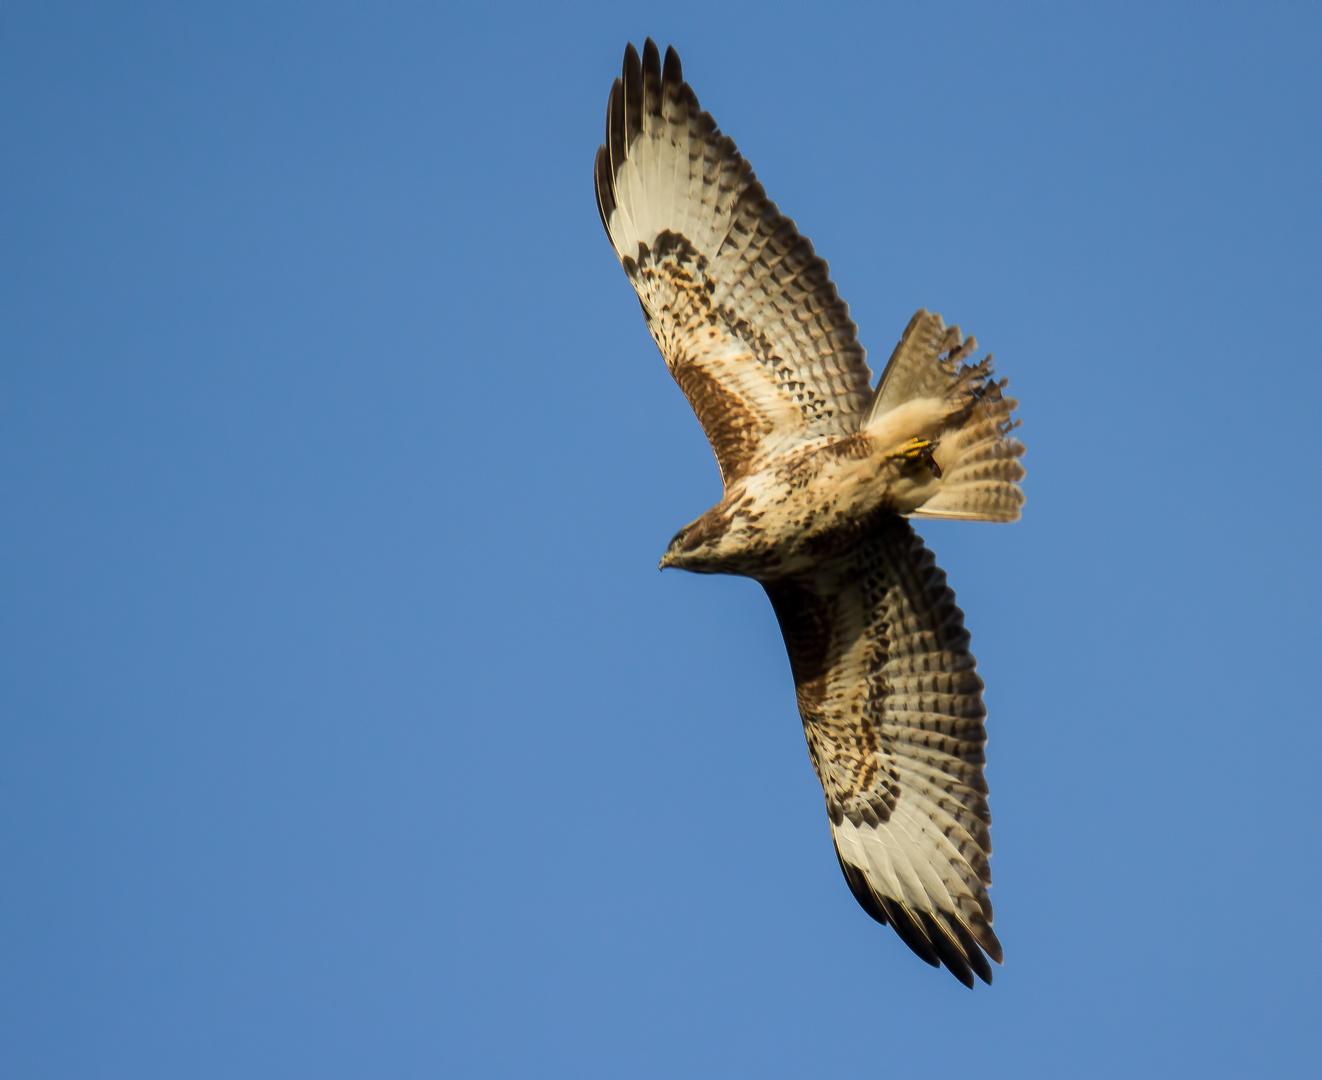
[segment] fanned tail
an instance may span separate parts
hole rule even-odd
[[[977,348],[975,337],[963,338],[957,325],[946,328],[940,315],[921,309],[910,321],[881,378],[866,426],[885,441],[918,436],[931,439],[937,444],[932,456],[940,474],[935,492],[910,516],[1002,522],[1018,520],[1025,497],[1017,483],[1026,475],[1020,459],[1025,446],[1009,434],[1020,422],[1010,417],[1019,401],[1002,393],[1008,380],[994,380],[991,356],[974,363],[964,363]]]
[[[1018,483],[1026,473],[1020,459],[1025,445],[1009,434],[1020,422],[1010,417],[1019,402],[1002,394],[1007,380],[992,380],[990,357],[973,367],[962,369],[970,375],[962,390],[969,396],[968,404],[950,419],[958,421],[943,428],[934,458],[942,472],[938,492],[914,512],[913,516],[1001,522],[1018,521],[1025,497]]]

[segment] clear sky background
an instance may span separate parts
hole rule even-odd
[[[1317,1076],[1322,1070],[1322,817],[1319,634],[1322,173],[1322,10],[1315,5],[750,5],[619,3],[563,6],[7,4],[0,13],[0,477],[3,483],[0,720],[0,1073],[17,1077]],[[923,525],[965,611],[988,690],[996,919],[1007,965],[973,992],[924,965],[858,908],[838,871],[770,604],[754,583],[655,570],[669,536],[719,497],[718,472],[693,415],[666,373],[598,220],[589,175],[625,41],[676,44],[696,93],[829,262],[877,368],[919,305],[977,334],[1022,402],[1029,502],[1017,526]]]

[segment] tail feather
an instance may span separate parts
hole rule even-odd
[[[1018,485],[1026,473],[1020,460],[1025,446],[1009,434],[1020,422],[1010,417],[1019,401],[1002,393],[1007,380],[995,381],[991,356],[974,363],[964,363],[977,347],[974,337],[963,338],[958,327],[945,327],[941,316],[921,309],[910,321],[883,374],[869,414],[868,427],[879,434],[909,427],[908,418],[928,417],[931,430],[920,433],[938,442],[933,458],[941,473],[936,492],[910,516],[1005,522],[1017,520],[1025,497]]]
[[[1003,384],[987,380],[964,422],[948,426],[943,432],[934,458],[943,472],[937,493],[914,512],[914,516],[1005,522],[1018,521],[1025,498],[1018,483],[1026,474],[1020,458],[1024,451],[1024,444],[1009,434],[1020,423],[1009,416],[1019,402],[1001,395]]]
[[[976,337],[963,338],[958,326],[946,327],[941,316],[921,308],[911,319],[887,364],[877,387],[868,423],[907,402],[922,398],[930,399],[948,396],[959,374],[958,366],[977,349]]]

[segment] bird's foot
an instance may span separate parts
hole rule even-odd
[[[942,475],[941,470],[933,456],[935,451],[940,443],[936,440],[917,438],[912,438],[887,456],[888,459],[912,462],[924,465],[930,470],[934,477],[939,479]]]

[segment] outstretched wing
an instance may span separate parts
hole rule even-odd
[[[670,370],[695,411],[715,451],[726,485],[750,471],[751,463],[763,453],[818,436],[853,432],[871,400],[870,373],[846,304],[838,296],[826,263],[769,198],[730,138],[722,135],[683,78],[678,55],[669,47],[663,66],[656,45],[648,38],[641,59],[631,44],[626,50],[622,76],[612,87],[607,114],[607,143],[598,149],[595,172],[598,206],[609,237],[641,301],[648,326]]]
[[[933,966],[943,963],[969,987],[975,974],[990,983],[992,971],[984,954],[1001,963],[1003,951],[991,927],[989,813],[986,798],[982,688],[961,612],[940,568],[906,519],[885,516],[869,537],[848,553],[828,559],[807,575],[765,583],[784,634],[812,761],[824,789],[837,855],[852,893],[873,919],[891,924],[910,948]]]

